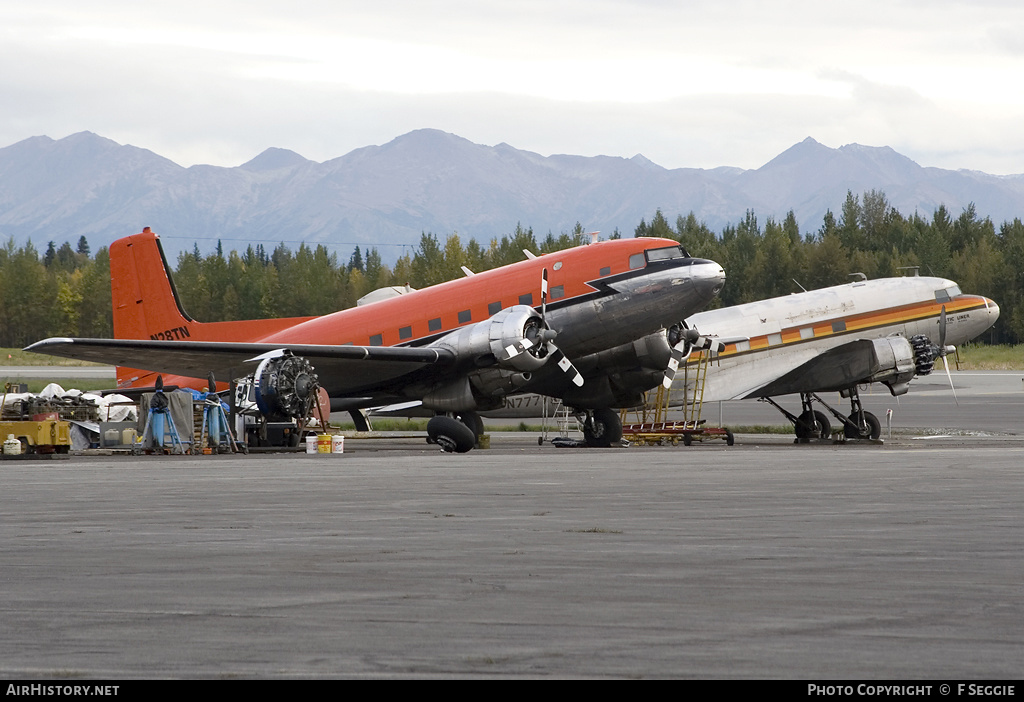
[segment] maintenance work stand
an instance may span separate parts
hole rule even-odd
[[[622,439],[633,445],[670,445],[675,446],[681,443],[688,447],[694,442],[723,440],[731,447],[734,443],[734,437],[731,431],[723,427],[707,427],[701,416],[703,406],[704,386],[711,354],[703,351],[696,364],[680,364],[683,377],[681,397],[672,398],[672,389],[659,385],[655,391],[647,393],[643,407],[620,411],[622,425]],[[669,409],[674,406],[681,406],[682,421],[668,419]]]

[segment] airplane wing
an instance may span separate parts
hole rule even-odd
[[[842,390],[857,384],[869,381],[878,370],[880,365],[873,339],[857,339],[821,352],[791,368],[779,370],[781,374],[764,384],[749,390],[738,399],[776,396],[804,392],[825,392]]]
[[[217,342],[101,339],[83,338],[50,338],[32,344],[26,350],[35,352],[132,368],[154,368],[163,373],[193,378],[206,378],[210,372],[224,380],[241,377],[255,371],[255,357],[285,349],[308,360],[322,379],[322,383],[331,395],[344,395],[358,393],[429,366],[447,366],[454,363],[457,354],[444,348],[379,347]]]

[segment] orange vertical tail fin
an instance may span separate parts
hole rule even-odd
[[[110,245],[110,258],[114,337],[121,339],[191,339],[195,321],[182,309],[158,236],[147,227],[141,233],[118,240]]]
[[[305,321],[311,317],[211,322],[197,322],[186,313],[181,304],[158,236],[147,227],[140,233],[117,240],[110,245],[110,262],[114,337],[118,339],[141,339],[179,341],[220,341],[251,342]],[[149,385],[153,383],[156,373],[123,367],[117,367],[118,386]],[[193,382],[175,377],[172,382],[199,388],[206,387],[206,379],[197,379]]]

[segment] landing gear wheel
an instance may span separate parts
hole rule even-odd
[[[856,413],[850,415],[849,420],[854,426],[859,425],[859,430],[848,424],[844,425],[844,434],[846,438],[855,439],[865,439],[876,440],[880,437],[881,431],[881,426],[879,421],[875,415],[864,410],[863,415],[863,423],[859,423],[859,419]]]
[[[478,440],[484,433],[484,426],[482,418],[475,412],[470,411],[460,413],[458,419],[472,431]]]
[[[827,439],[831,434],[831,426],[826,414],[817,410],[809,411],[804,412],[798,419],[795,428],[797,439],[809,439],[814,438]]]
[[[593,447],[609,447],[622,439],[622,426],[617,413],[608,408],[595,409],[586,420],[583,428],[586,445]]]
[[[465,453],[472,449],[476,442],[476,438],[472,430],[460,421],[451,417],[443,416],[435,416],[429,420],[427,426],[428,442],[437,444],[445,452],[452,452]]]

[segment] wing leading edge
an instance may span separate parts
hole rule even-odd
[[[324,386],[332,396],[361,392],[370,387],[377,387],[428,367],[447,367],[455,362],[456,354],[444,348],[433,348],[345,346],[186,341],[125,340],[81,338],[49,338],[26,347],[29,351],[132,368],[159,368],[163,373],[191,378],[203,378],[212,372],[219,378],[237,378],[255,371],[254,357],[284,349],[309,360],[320,375]]]

